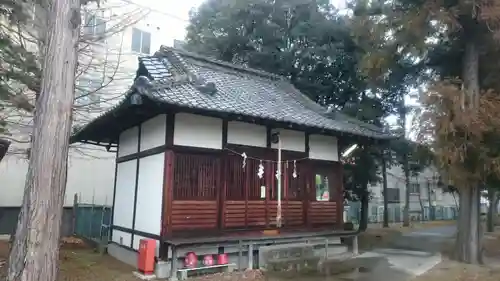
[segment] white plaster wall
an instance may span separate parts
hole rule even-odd
[[[132,240],[132,234],[114,229],[112,231],[112,235],[111,240],[117,244],[125,246],[130,247]]]
[[[309,135],[309,157],[313,159],[334,161],[338,161],[338,142],[337,138],[332,136],[316,135]]]
[[[135,230],[153,234],[160,235],[161,227],[162,204],[163,194],[164,156],[165,157],[164,153],[162,153],[139,159],[139,174],[137,195],[136,204],[136,209]]]
[[[185,113],[179,113],[175,115],[174,140],[174,145],[180,145],[185,146],[218,149],[222,149],[222,119]]]
[[[278,131],[280,132],[281,143],[282,149],[292,151],[305,152],[305,133],[300,131],[281,129],[274,129],[273,132]],[[272,146],[270,147],[277,149],[278,144],[272,144]]]
[[[163,145],[165,144],[166,124],[166,114],[162,114],[148,120],[141,125],[141,135],[140,150],[142,151]]]
[[[68,159],[68,176],[64,206],[73,206],[73,199],[75,194],[77,194],[81,203],[93,203],[97,205],[112,205],[115,169],[115,153],[107,152],[104,148],[88,145],[79,145],[70,148]],[[0,163],[0,207],[17,207],[21,206],[28,165],[28,160],[24,156],[16,154],[8,154]],[[16,144],[11,147],[8,151],[14,151],[20,147]]]
[[[227,142],[233,144],[244,145],[258,147],[266,147],[267,141],[267,130],[265,126],[235,121],[230,121],[232,122],[228,122],[228,129]]]
[[[138,148],[139,132],[138,126],[135,126],[124,131],[120,134],[119,138],[118,157],[120,157],[132,154],[138,152]]]
[[[136,250],[140,249],[139,248],[141,238],[142,239],[152,239],[150,238],[149,238],[137,235],[134,235],[134,238],[132,248]],[[160,241],[159,240],[155,240],[156,242],[155,252],[155,256],[159,256]]]
[[[135,189],[136,174],[137,164],[137,160],[130,160],[130,161],[119,163],[117,166],[117,174],[115,199],[114,204],[113,221],[113,225],[119,226],[132,229]]]

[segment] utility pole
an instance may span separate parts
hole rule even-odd
[[[36,100],[32,143],[22,208],[20,212],[15,238],[9,258],[9,266],[6,280],[11,281],[21,280],[26,281],[56,281],[58,274],[60,228],[61,223],[67,176],[67,162],[72,121],[72,110],[74,99],[74,83],[77,64],[77,53],[81,22],[81,0],[46,0],[42,6],[47,14],[47,21],[40,24],[46,28],[40,32],[43,37],[43,60],[40,91]]]

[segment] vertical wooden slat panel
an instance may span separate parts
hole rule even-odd
[[[218,225],[220,230],[224,229],[224,224],[226,208],[226,203],[225,205],[227,191],[227,187],[228,179],[230,175],[228,171],[228,160],[229,158],[227,154],[224,154],[221,163],[219,171],[220,185],[219,183],[220,188],[217,188],[218,192],[218,207],[219,211],[218,216],[218,221],[219,219]]]
[[[305,184],[306,184],[304,197],[304,218],[306,222],[307,228],[311,228],[312,226],[310,217],[309,212],[310,201],[311,196],[311,192],[315,193],[315,189],[314,192],[311,187],[311,185],[314,180],[315,174],[312,168],[310,162],[308,166],[307,164],[306,173],[306,179]]]
[[[202,155],[182,153],[176,153],[174,176],[175,187],[174,188],[174,198],[177,200],[217,200],[217,190],[221,181],[220,174],[220,155]]]

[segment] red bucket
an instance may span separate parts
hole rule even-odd
[[[188,252],[185,257],[184,262],[184,267],[187,268],[193,268],[197,266],[198,260],[198,259],[195,253],[193,252]]]
[[[210,266],[214,265],[214,260],[213,256],[209,254],[210,255],[205,255],[203,259],[203,262],[204,266]]]
[[[228,257],[227,253],[221,253],[223,254],[218,254],[217,259],[217,264],[221,265],[228,264]]]

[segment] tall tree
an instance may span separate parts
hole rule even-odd
[[[32,149],[23,202],[22,214],[20,215],[14,243],[10,256],[7,280],[27,280],[53,281],[57,279],[58,268],[60,227],[67,175],[67,161],[74,95],[74,81],[77,64],[77,51],[81,20],[79,0],[52,0],[47,3],[49,7],[46,34],[46,47],[44,55],[41,79],[41,87],[36,103]]]
[[[491,25],[500,14],[496,8],[480,5],[478,9],[470,3],[457,3],[455,8],[472,17],[458,17],[459,26],[441,37],[438,45],[430,50],[429,63],[439,76],[440,82],[433,84],[422,102],[429,110],[422,115],[422,135],[429,135],[433,137],[433,142],[440,164],[447,172],[449,178],[459,193],[459,210],[458,233],[455,252],[458,259],[470,263],[478,263],[482,261],[482,251],[481,247],[482,231],[479,221],[481,189],[490,184],[489,179],[498,177],[500,168],[496,159],[500,155],[496,140],[498,136],[497,131],[500,124],[496,114],[500,107],[498,93],[500,89],[498,83],[492,80],[492,75],[498,75],[498,68],[489,62],[494,57],[498,57],[498,43],[494,38],[496,34],[495,28]],[[453,57],[454,61],[442,61]]]
[[[366,45],[372,45],[369,34],[356,37],[352,36],[351,20],[347,17],[339,15],[327,0],[306,1],[286,0],[275,1],[271,0],[208,0],[192,13],[187,36],[187,49],[206,54],[225,61],[236,62],[287,77],[301,91],[320,104],[333,107],[338,110],[369,123],[380,126],[384,117],[392,113],[398,93],[381,87],[370,89],[364,76],[359,71],[359,61],[366,53]],[[356,163],[366,163],[363,167],[359,165],[346,165],[346,188],[351,189],[346,195],[350,199],[361,200],[363,206],[367,207],[370,196],[368,185],[379,181],[380,149],[371,144],[363,144],[363,148],[356,152],[353,158]],[[368,211],[364,208],[363,225],[367,225]],[[397,80],[396,75],[391,75],[391,83]],[[401,80],[392,85],[404,85]]]
[[[361,83],[356,73],[356,46],[350,37],[350,31],[344,18],[337,16],[335,9],[330,5],[328,0],[307,1],[285,0],[278,1],[264,0],[239,0],[235,1],[221,0],[208,0],[192,13],[188,28],[186,48],[218,58],[225,61],[236,62],[284,76],[290,79],[292,83],[311,98],[321,104],[343,107],[349,101],[358,101]]]
[[[0,136],[11,141],[12,145],[9,154],[29,154],[29,145],[32,128],[36,94],[40,92],[41,74],[41,67],[45,45],[46,21],[47,16],[46,1],[0,1],[0,9],[4,19],[11,19],[2,23],[0,35],[0,62],[4,67],[0,74]],[[82,8],[82,27],[78,50],[78,61],[77,74],[75,78],[75,89],[74,120],[75,124],[86,123],[108,106],[113,105],[117,98],[121,96],[126,89],[121,84],[131,76],[123,71],[122,56],[108,46],[109,41],[120,45],[118,35],[128,27],[144,17],[148,12],[141,8],[130,8],[130,4],[119,0],[112,3],[102,3],[98,6],[94,1],[82,1],[86,4]],[[119,14],[111,18],[105,16],[112,11]],[[74,150],[79,150],[80,145],[73,145]]]
[[[450,1],[446,2],[393,0],[388,2],[379,2],[368,5],[366,1],[357,1],[354,12],[362,18],[370,18],[391,43],[392,49],[373,50],[371,61],[379,68],[387,67],[387,55],[389,51],[413,58],[416,65],[425,65],[425,71],[421,72],[420,78],[431,78],[429,86],[423,101],[426,111],[422,116],[421,131],[421,139],[432,143],[438,162],[459,191],[460,209],[456,255],[459,260],[470,263],[477,263],[481,261],[479,211],[480,191],[488,175],[499,171],[496,159],[498,149],[486,144],[492,141],[497,123],[492,114],[500,109],[496,95],[492,92],[499,91],[497,79],[492,79],[498,72],[498,66],[491,63],[492,57],[498,57],[498,43],[496,39],[498,34],[499,4],[495,1]]]

